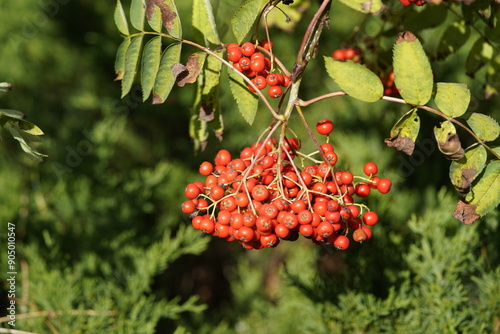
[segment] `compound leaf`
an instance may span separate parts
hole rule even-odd
[[[149,41],[145,46],[143,52],[141,74],[141,82],[143,94],[143,101],[145,101],[149,96],[153,87],[159,67],[160,63],[161,55],[161,36],[156,36]]]
[[[133,27],[140,31],[144,30],[145,6],[144,0],[132,0],[131,2],[130,13],[130,20]]]
[[[395,77],[395,83],[402,97],[407,103],[415,105],[424,105],[430,100],[433,90],[433,76],[431,67],[428,59],[419,40],[411,32],[403,32],[400,35],[394,47],[393,54],[393,61]]]
[[[164,102],[170,93],[176,80],[174,74],[171,69],[174,64],[178,63],[180,59],[181,49],[181,43],[173,43],[168,46],[164,51],[162,55],[158,71],[154,85],[153,92],[153,104],[160,104]]]
[[[384,90],[383,85],[379,77],[361,64],[350,61],[343,61],[335,60],[330,57],[325,56],[325,65],[328,73],[346,94],[362,101],[369,102],[374,102],[379,100],[382,98]]]
[[[498,123],[491,117],[484,114],[478,113],[472,113],[467,121],[468,124],[471,128],[481,140],[486,141],[493,141],[499,136],[500,132],[500,127]]]
[[[236,38],[237,43],[241,43],[252,27],[259,14],[261,11],[266,0],[246,0],[238,9],[235,13],[231,19],[231,25],[233,33]]]
[[[249,90],[245,81],[231,69],[228,69],[229,81],[229,85],[233,96],[236,101],[239,110],[244,119],[251,125],[253,123],[257,110],[258,104],[258,100],[256,95]]]
[[[129,35],[129,29],[127,19],[122,5],[120,0],[117,0],[117,2],[114,13],[114,18],[115,24],[120,32],[124,35]]]
[[[213,44],[221,44],[217,31],[212,6],[210,0],[194,0],[193,5],[193,27],[197,33],[201,35],[204,39]]]
[[[143,37],[144,35],[141,34],[132,38],[130,45],[127,50],[125,56],[125,69],[123,74],[122,83],[122,98],[127,95],[131,88],[133,84],[136,74],[139,60],[142,43]]]
[[[434,99],[436,104],[441,111],[448,116],[453,118],[458,117],[464,114],[467,110],[470,100],[470,91],[465,84],[451,83],[436,83],[436,93]]]

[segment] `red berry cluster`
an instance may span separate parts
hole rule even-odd
[[[361,59],[361,53],[360,49],[347,47],[348,48],[343,48],[334,50],[332,54],[332,58],[339,60],[351,60],[355,62],[359,62]]]
[[[412,3],[418,6],[421,6],[425,4],[427,2],[424,0],[399,0],[402,5],[406,7],[411,5]]]
[[[246,42],[240,45],[236,43],[232,43],[227,46],[227,56],[229,61],[232,62],[234,68],[248,76],[256,87],[260,90],[262,90],[268,87],[267,93],[272,98],[278,98],[282,96],[283,92],[282,87],[287,87],[290,83],[290,79],[289,77],[278,72],[271,72],[271,61],[263,53],[258,51],[255,44],[250,42]],[[265,50],[271,50],[272,44],[267,40],[261,40],[258,45]],[[256,92],[249,84],[248,87],[251,91]]]
[[[200,165],[199,173],[206,178],[204,182],[199,181],[186,185],[185,196],[189,199],[182,203],[182,211],[190,215],[192,227],[206,233],[231,241],[238,241],[247,249],[260,249],[266,247],[276,247],[282,240],[295,241],[301,235],[317,244],[331,244],[340,249],[347,249],[350,241],[348,235],[352,230],[352,240],[359,242],[369,239],[372,234],[370,227],[378,222],[378,215],[364,205],[355,202],[353,196],[366,197],[375,189],[384,194],[390,191],[392,181],[376,176],[379,167],[371,161],[364,165],[365,177],[355,177],[352,173],[335,168],[338,158],[333,146],[327,141],[321,144],[317,153],[322,158],[300,170],[293,162],[295,156],[300,153],[300,140],[285,138],[279,142],[272,138],[243,149],[238,157],[234,157],[226,150],[219,150],[213,162],[205,161]],[[316,125],[321,134],[329,134],[334,127],[323,120]],[[306,155],[310,158],[314,155]]]
[[[393,71],[391,71],[386,75],[380,78],[384,87],[384,95],[389,96],[400,96],[399,91],[395,84],[395,75]]]

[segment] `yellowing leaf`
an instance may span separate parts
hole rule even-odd
[[[367,102],[374,102],[379,100],[382,98],[384,89],[381,81],[379,77],[362,65],[351,61],[341,61],[335,60],[330,57],[325,56],[325,65],[328,73],[335,81],[345,93],[359,100]]]
[[[496,139],[500,134],[500,127],[498,123],[492,118],[484,114],[476,113],[472,113],[467,122],[471,128],[481,140],[486,141],[492,141]]]
[[[465,84],[449,83],[436,83],[436,94],[434,99],[436,104],[441,111],[448,116],[453,118],[458,117],[464,114],[467,110],[470,100],[470,91]]]
[[[414,105],[424,105],[430,100],[433,89],[433,76],[431,67],[428,59],[419,40],[411,32],[403,32],[399,37],[393,51],[393,61],[395,77],[395,83],[403,99],[408,103]]]
[[[221,44],[216,28],[215,19],[214,19],[212,6],[210,0],[194,0],[193,5],[193,27],[197,34],[201,35],[204,39],[213,44]]]

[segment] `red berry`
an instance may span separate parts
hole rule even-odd
[[[333,244],[337,249],[344,250],[348,248],[350,243],[348,238],[346,236],[342,235],[336,237]]]
[[[272,46],[272,42],[271,42],[266,39],[264,39],[260,41],[259,44],[261,47],[269,51],[271,50]]]
[[[344,53],[342,49],[338,49],[334,51],[333,50],[332,56],[334,59],[341,60],[345,60],[345,58]]]
[[[200,165],[199,169],[199,173],[204,176],[207,176],[211,174],[213,170],[213,166],[210,162],[206,161],[205,161]]]
[[[242,57],[242,52],[240,48],[238,47],[230,47],[232,48],[228,48],[227,51],[228,60],[234,63],[235,63],[239,62]]]
[[[364,169],[363,170],[364,172],[367,176],[371,176],[377,174],[378,170],[378,167],[376,163],[372,162],[369,162],[364,165]]]
[[[392,184],[392,183],[389,179],[383,178],[382,178],[378,181],[377,188],[380,193],[385,194],[389,192],[391,188]]]
[[[244,56],[249,57],[253,55],[255,51],[255,47],[253,43],[249,42],[248,42],[241,44],[241,51]]]
[[[368,211],[364,213],[362,219],[365,224],[370,226],[375,225],[378,221],[378,216],[376,212],[372,211]]]
[[[196,205],[192,200],[188,200],[184,202],[183,201],[182,207],[181,209],[183,213],[189,214],[193,213],[196,209]]]
[[[331,120],[327,119],[323,119],[319,121],[318,121],[316,125],[316,129],[319,134],[324,135],[328,135],[333,131],[334,127],[334,126]]]
[[[268,95],[272,98],[278,98],[282,96],[282,90],[280,86],[270,86],[268,90]]]

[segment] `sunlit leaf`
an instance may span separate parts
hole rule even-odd
[[[114,13],[114,18],[115,24],[120,32],[124,35],[129,35],[129,31],[127,19],[120,0],[117,0],[117,2]]]
[[[238,9],[235,13],[231,19],[231,25],[233,33],[236,38],[237,43],[241,43],[252,28],[264,5],[268,1],[264,0],[246,0]]]
[[[465,84],[451,83],[436,83],[436,92],[434,100],[440,111],[452,118],[462,116],[467,110],[468,106],[470,102],[470,91]]]
[[[145,8],[146,10],[144,0],[131,0],[130,15],[130,20],[133,27],[140,31],[144,31]]]
[[[465,199],[471,206],[475,206],[475,212],[481,216],[483,216],[488,213],[496,207],[497,207],[500,202],[500,160],[493,160],[486,167],[484,173],[479,180],[473,187]]]
[[[143,101],[145,101],[149,96],[153,87],[159,67],[162,53],[161,50],[161,36],[156,36],[149,41],[145,46],[143,52],[141,72],[141,82],[143,94]]]
[[[193,0],[193,15],[192,24],[195,31],[198,35],[203,37],[203,39],[213,44],[221,44],[217,31],[212,7],[210,0]]]
[[[449,175],[451,182],[460,193],[468,193],[472,183],[482,170],[486,164],[487,158],[487,151],[482,145],[476,145],[466,149],[464,157],[451,163]]]
[[[445,157],[451,160],[457,160],[461,159],[464,155],[464,151],[461,145],[461,143],[456,131],[455,125],[449,121],[444,121],[438,126],[434,127],[434,133],[438,146],[439,150],[445,155]]]
[[[431,67],[427,56],[424,51],[420,42],[411,32],[403,32],[399,37],[393,51],[393,58],[395,78],[395,83],[399,90],[401,96],[407,103],[415,105],[424,105],[430,100],[433,89],[433,76]]]
[[[467,123],[478,137],[484,141],[492,141],[496,139],[500,134],[500,127],[498,123],[494,119],[487,115],[478,113],[472,113],[467,121]]]
[[[379,100],[382,98],[384,90],[383,85],[379,77],[361,64],[350,61],[341,61],[325,56],[325,65],[328,73],[346,94],[362,101],[369,102],[374,102]]]
[[[236,101],[239,110],[244,119],[251,125],[253,123],[257,110],[258,105],[258,101],[257,96],[248,89],[246,83],[239,75],[235,74],[233,70],[228,70],[229,78],[230,89],[233,96]]]
[[[381,0],[340,0],[340,2],[355,10],[368,14],[378,13],[382,8],[383,4]]]
[[[180,58],[181,50],[181,43],[175,43],[168,46],[163,53],[160,63],[159,68],[155,82],[153,90],[153,104],[160,104],[164,102],[167,98],[171,91],[175,83],[175,77],[171,69],[174,64],[179,62]]]
[[[409,155],[412,155],[415,147],[415,143],[419,133],[420,129],[420,119],[417,113],[417,108],[411,110],[400,118],[396,123],[391,130],[390,135],[391,137],[385,140],[385,143],[390,147],[394,147],[398,150],[403,152]]]

